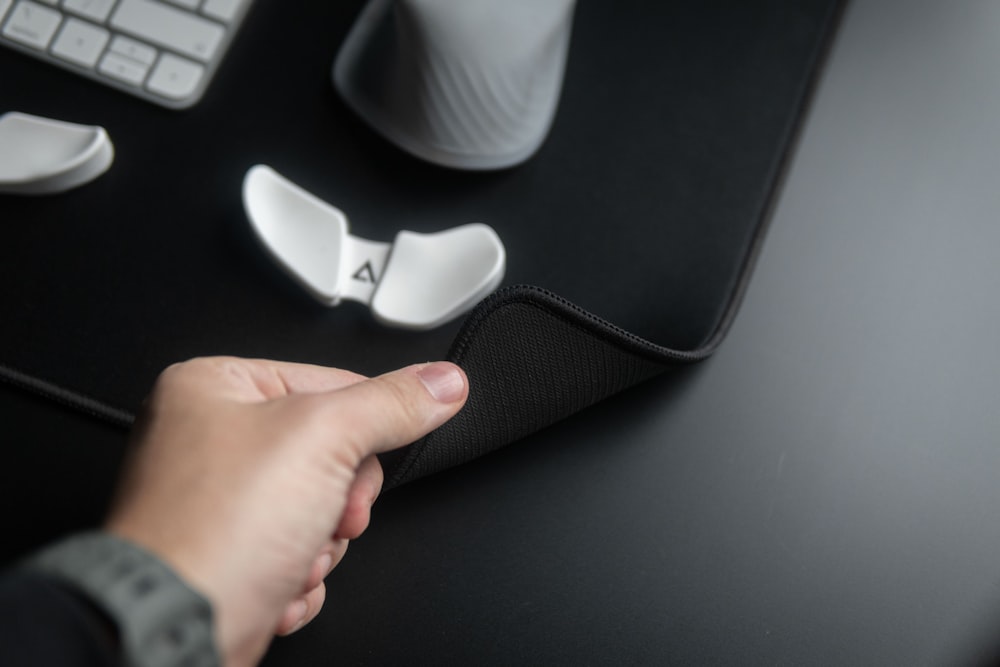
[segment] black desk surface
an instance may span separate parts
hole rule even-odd
[[[741,313],[721,350],[708,362],[642,385],[482,460],[393,490],[376,507],[373,525],[331,577],[327,609],[307,630],[275,645],[267,664],[952,664],[987,655],[1000,645],[1000,495],[999,340],[1000,226],[996,224],[1000,87],[993,85],[1000,46],[993,36],[1000,9],[974,0],[916,5],[898,0],[858,0],[849,8]],[[123,443],[121,433],[1,387],[4,461],[0,469],[6,557],[99,517]]]

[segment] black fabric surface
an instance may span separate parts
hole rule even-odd
[[[526,287],[517,287],[499,292],[483,303],[461,332],[449,356],[478,381],[472,383],[468,405],[455,419],[409,448],[383,455],[387,488],[463,463],[517,440],[662,371],[668,364],[697,360],[699,353],[686,354],[655,346],[599,320],[550,293]]]
[[[448,354],[463,364],[473,384],[472,400],[458,420],[388,463],[387,478],[396,484],[460,462],[531,432],[659,371],[667,364],[700,359],[717,345],[732,315],[764,231],[768,210],[841,3],[831,0],[702,3],[635,0],[579,4],[561,106],[551,134],[539,154],[521,167],[497,173],[461,173],[418,162],[375,135],[340,102],[329,81],[332,61],[362,2],[283,4],[258,0],[205,99],[186,113],[163,110],[15,53],[0,51],[0,108],[106,126],[118,151],[113,169],[89,186],[62,195],[36,198],[0,197],[0,296],[6,325],[0,328],[0,364],[43,393],[54,384],[65,398],[78,392],[124,424],[161,368],[174,361],[205,354],[260,356],[339,366],[370,374]],[[425,233],[477,220],[493,225],[508,247],[507,285],[521,285],[481,304],[464,330],[458,321],[426,334],[382,329],[355,303],[329,310],[315,303],[279,271],[250,237],[238,193],[246,169],[264,162],[347,213],[358,236],[388,242],[401,227]]]

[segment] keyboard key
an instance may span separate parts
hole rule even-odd
[[[198,101],[217,70],[220,61],[254,0],[0,0],[0,47],[10,47],[53,65],[82,74],[151,102],[173,109],[188,108]]]
[[[147,87],[150,91],[169,98],[182,99],[194,92],[200,82],[205,70],[203,66],[188,60],[165,52],[150,77]]]
[[[183,10],[150,0],[122,0],[111,18],[111,25],[115,28],[201,61],[206,62],[212,59],[225,34],[224,26],[188,13]]]
[[[103,23],[107,18],[111,10],[115,3],[115,0],[65,0],[63,7],[67,11],[92,20],[96,22]]]
[[[51,9],[29,0],[20,0],[15,7],[3,30],[3,35],[20,43],[43,50],[47,48],[60,23],[62,16],[58,11]]]
[[[108,50],[148,66],[152,65],[156,58],[158,52],[154,48],[142,42],[119,35],[112,40]]]
[[[241,8],[245,4],[243,0],[206,0],[203,10],[204,14],[228,23],[233,20]]]
[[[97,71],[128,84],[139,86],[145,78],[149,68],[148,64],[141,63],[113,52],[107,52],[101,61]]]
[[[92,24],[76,19],[70,18],[65,23],[52,48],[53,54],[72,62],[88,67],[94,67],[110,36],[108,31]]]

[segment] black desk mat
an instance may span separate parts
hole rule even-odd
[[[784,0],[710,3],[631,0],[579,3],[561,106],[547,143],[529,163],[500,173],[464,173],[424,164],[389,145],[349,112],[329,84],[332,60],[363,2],[285,4],[258,0],[203,102],[187,112],[166,111],[12,52],[0,51],[0,108],[105,126],[118,151],[113,169],[92,184],[62,195],[36,198],[0,196],[0,289],[5,323],[0,328],[0,377],[125,424],[164,365],[196,355],[229,354],[307,361],[374,374],[413,362],[449,357],[464,365],[472,384],[470,403],[460,416],[415,446],[385,460],[390,486],[466,461],[545,426],[671,366],[706,358],[722,340],[750,274],[780,178],[841,8],[838,0]],[[273,265],[249,234],[240,201],[240,184],[246,169],[263,162],[346,212],[357,236],[388,242],[399,228],[428,232],[478,220],[496,228],[508,249],[507,287],[480,304],[467,320],[422,333],[395,331],[376,325],[365,308],[349,303],[331,310],[316,304]]]

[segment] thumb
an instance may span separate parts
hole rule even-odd
[[[339,425],[338,433],[347,440],[359,462],[368,456],[412,443],[446,422],[460,410],[468,397],[468,381],[464,372],[456,365],[448,362],[435,362],[407,367],[339,389],[324,396],[328,423]]]

